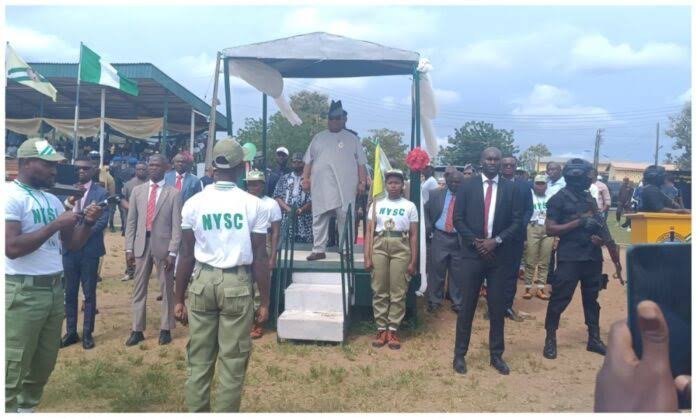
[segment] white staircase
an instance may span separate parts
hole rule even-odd
[[[285,291],[285,310],[278,318],[277,331],[279,339],[341,342],[344,338],[344,325],[341,280],[341,272],[294,272],[292,276],[292,283]],[[348,303],[348,289],[346,285],[345,294]]]

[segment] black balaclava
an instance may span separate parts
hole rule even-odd
[[[565,180],[567,188],[573,192],[578,194],[583,192],[591,186],[593,180],[589,177],[589,173],[593,170],[592,164],[585,160],[581,159],[570,159],[565,165],[563,169],[563,176]]]

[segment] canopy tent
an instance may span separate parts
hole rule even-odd
[[[150,63],[137,63],[133,64],[114,64],[115,68],[125,76],[137,81],[140,92],[139,96],[132,96],[111,88],[83,82],[80,87],[80,131],[79,135],[83,135],[83,124],[86,119],[100,119],[101,90],[105,88],[105,123],[114,130],[134,138],[140,138],[153,132],[151,128],[157,122],[151,122],[149,128],[143,129],[141,120],[161,120],[161,125],[154,135],[160,131],[163,145],[169,134],[187,132],[194,133],[207,128],[211,107],[201,99]],[[23,128],[38,126],[41,133],[42,124],[32,119],[45,117],[44,122],[53,127],[64,125],[63,121],[70,121],[69,133],[63,132],[72,137],[72,124],[74,118],[78,63],[28,63],[31,67],[50,81],[58,90],[57,102],[53,102],[33,89],[8,80],[6,87],[6,119],[25,120]],[[216,128],[223,130],[226,125],[226,117],[217,111],[216,120]],[[86,129],[85,134],[92,134],[93,129]],[[58,120],[53,125],[48,120]]]
[[[421,146],[421,128],[426,136],[426,148],[432,159],[437,153],[437,142],[430,122],[437,114],[433,91],[427,73],[432,66],[416,52],[388,47],[374,43],[321,32],[315,32],[271,41],[224,49],[221,53],[224,65],[225,96],[228,134],[232,137],[230,74],[243,79],[263,93],[262,145],[263,149],[263,168],[266,169],[267,143],[267,95],[273,96],[282,114],[294,125],[302,122],[283,99],[283,78],[334,78],[376,76],[409,75],[413,77],[410,149]],[[417,207],[421,208],[419,173],[411,172],[410,176],[411,198]],[[425,261],[421,259],[421,272],[424,278]],[[421,249],[425,242],[421,239]],[[425,289],[422,281],[421,290]]]

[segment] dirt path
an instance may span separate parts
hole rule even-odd
[[[404,332],[401,351],[370,347],[372,330],[370,324],[360,323],[353,327],[348,344],[343,346],[287,343],[277,345],[275,333],[270,332],[254,344],[242,404],[242,412],[344,411],[349,412],[427,412],[497,412],[592,411],[595,376],[604,358],[585,351],[586,333],[579,289],[563,318],[558,333],[559,357],[551,362],[541,356],[544,337],[543,323],[546,305],[545,301],[516,299],[516,308],[530,314],[530,318],[521,323],[506,321],[506,359],[512,371],[509,376],[500,376],[488,364],[488,323],[477,313],[468,361],[469,373],[462,377],[451,370],[455,316],[448,308],[430,316],[421,305],[419,323]],[[103,270],[104,281],[98,286],[98,309],[95,336],[96,348],[87,352],[77,345],[61,350],[56,368],[46,389],[40,410],[46,412],[185,411],[183,388],[186,372],[184,354],[188,329],[179,327],[173,331],[174,342],[167,347],[157,346],[159,303],[155,301],[158,291],[155,278],[150,283],[146,341],[138,347],[124,347],[130,328],[130,294],[133,282],[120,282],[124,268],[123,240],[119,234],[107,233],[108,252]],[[604,339],[612,322],[626,317],[626,290],[613,281],[607,290],[600,293],[602,335]]]

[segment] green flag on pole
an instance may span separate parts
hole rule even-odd
[[[111,64],[107,62],[96,53],[85,46],[81,44],[81,55],[79,79],[83,81],[113,87],[136,97],[139,93],[138,87],[136,82],[121,75]]]
[[[7,78],[36,90],[41,93],[50,97],[55,103],[57,96],[57,91],[53,85],[39,73],[34,71],[10,46],[7,42],[6,65],[6,74]]]

